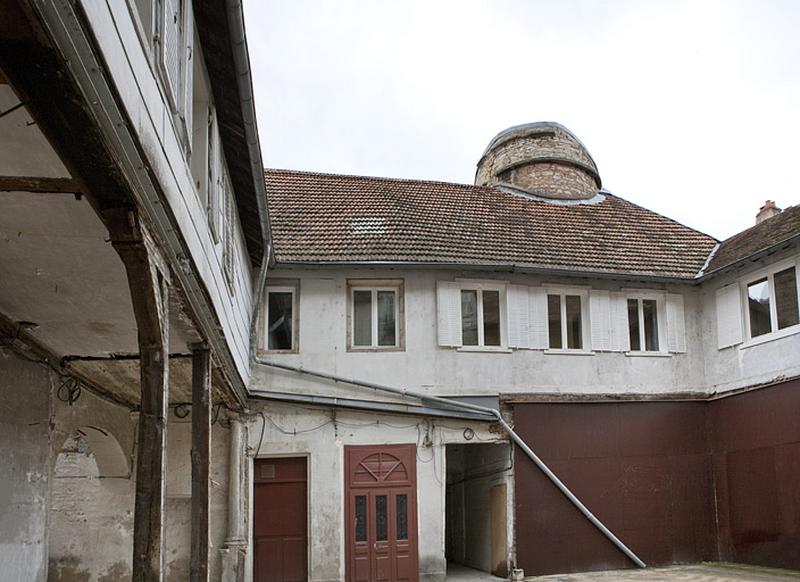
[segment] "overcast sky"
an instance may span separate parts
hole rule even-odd
[[[800,31],[800,1],[626,1],[246,0],[245,9],[264,161],[270,167],[472,183],[478,159],[492,136],[508,126],[538,120],[558,121],[574,131],[596,160],[605,189],[722,239],[753,224],[755,213],[768,197],[782,207],[800,203]]]

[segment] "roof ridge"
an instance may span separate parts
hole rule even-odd
[[[405,178],[352,174],[306,170],[300,170],[284,168],[264,168],[264,173],[265,177],[271,173],[280,172],[310,176],[349,178],[364,180],[371,180],[393,182],[431,184],[436,184],[462,187],[472,189],[497,191],[496,188],[468,183],[415,178]]]

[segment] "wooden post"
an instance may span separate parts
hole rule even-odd
[[[209,349],[204,346],[192,346],[192,439],[191,462],[192,483],[191,496],[191,549],[190,578],[191,582],[208,582],[209,576],[210,488],[211,409],[211,369]]]
[[[168,408],[168,368],[169,362],[168,339],[168,296],[169,272],[155,245],[135,211],[128,209],[112,209],[103,212],[111,237],[112,245],[120,256],[126,269],[138,334],[140,365],[141,401],[138,425],[138,441],[136,474],[132,578],[133,582],[162,582],[165,570],[165,545],[164,526],[166,450],[166,423]]]

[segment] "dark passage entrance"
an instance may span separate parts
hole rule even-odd
[[[305,458],[288,458],[284,459],[258,459],[254,465],[254,545],[255,551],[254,582],[299,582],[307,580],[307,471]]]
[[[487,443],[483,444],[446,445],[446,556],[449,563],[460,564],[505,578],[508,573],[508,544],[507,483],[512,465],[509,443]]]

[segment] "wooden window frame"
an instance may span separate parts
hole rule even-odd
[[[404,279],[347,279],[347,322],[346,343],[348,352],[400,352],[405,351],[405,312]],[[392,291],[396,292],[395,309],[395,327],[396,341],[394,346],[377,346],[377,291]],[[371,306],[372,346],[354,346],[354,294],[356,290],[361,291],[372,291]]]
[[[299,304],[300,284],[299,280],[283,280],[278,279],[270,281],[265,287],[260,316],[258,339],[258,350],[259,354],[282,354],[299,353]],[[286,349],[272,350],[268,349],[268,338],[267,327],[269,320],[269,292],[276,292],[283,293],[288,292],[292,294],[292,345],[291,349]]]

